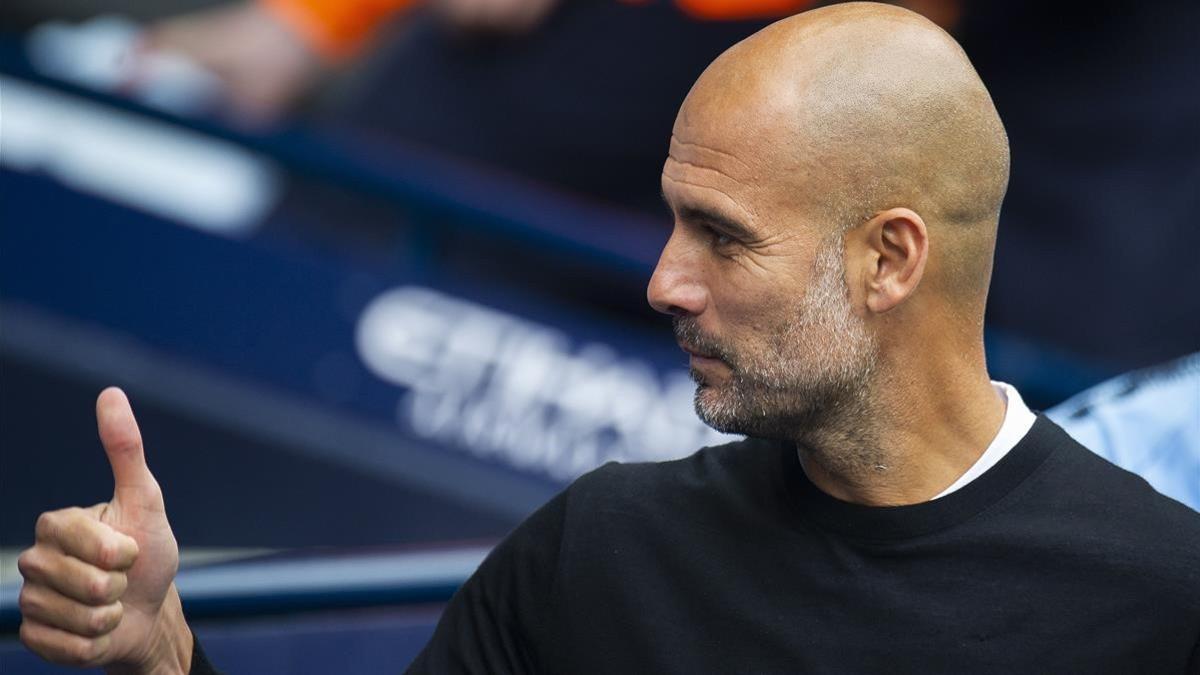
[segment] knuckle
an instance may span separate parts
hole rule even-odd
[[[34,548],[27,549],[20,554],[17,560],[18,569],[22,576],[27,578],[41,569],[41,562],[40,555],[35,546]]]
[[[108,635],[104,635],[99,637],[87,640],[83,652],[83,657],[82,664],[86,667],[94,667],[102,664],[109,649],[110,639]]]
[[[25,616],[38,611],[40,605],[34,593],[28,586],[22,588],[18,597],[18,607],[21,614]]]
[[[40,626],[34,622],[26,620],[21,623],[18,635],[20,642],[31,651],[45,658],[50,658],[52,655],[51,645],[47,644],[44,634],[39,630]]]
[[[98,636],[105,634],[111,631],[115,626],[113,619],[115,613],[108,607],[89,610],[87,614],[85,626],[89,635]]]
[[[111,583],[108,575],[95,575],[87,581],[87,587],[86,592],[89,599],[95,602],[102,602],[107,599],[111,590]]]
[[[120,598],[124,593],[127,587],[128,582],[127,575],[121,572],[113,572],[109,574],[109,582],[110,584],[108,601],[114,602]]]
[[[96,561],[98,565],[107,569],[112,567],[115,563],[117,559],[118,553],[116,546],[110,541],[102,541],[97,545],[96,554]]]
[[[33,633],[32,624],[28,621],[23,621],[20,625],[18,635],[20,642],[28,648],[36,653],[40,653],[37,640]]]
[[[35,525],[35,533],[39,539],[52,538],[58,518],[57,512],[44,512],[39,515]]]
[[[124,610],[122,602],[117,601],[110,609],[108,617],[108,627],[105,633],[110,632],[120,626],[123,619]]]
[[[65,649],[67,658],[72,665],[81,666],[86,666],[95,660],[98,657],[96,644],[96,640],[86,639],[73,640]]]
[[[78,507],[70,507],[62,509],[45,512],[41,514],[35,527],[36,534],[42,539],[56,542],[68,535],[71,523],[77,520],[83,511]]]

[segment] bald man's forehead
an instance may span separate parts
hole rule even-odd
[[[671,140],[669,156],[664,166],[664,177],[721,192],[745,211],[752,214],[785,208],[806,209],[811,205],[811,197],[821,191],[810,184],[813,177],[810,153],[806,152],[794,115],[794,108],[788,109],[778,101],[749,92],[744,85],[721,89],[718,82],[708,81],[699,84],[680,110]],[[721,194],[712,197],[721,201]]]
[[[764,91],[754,91],[752,86],[726,84],[702,78],[685,101],[674,124],[669,155],[677,160],[707,166],[717,166],[739,180],[763,183],[794,163],[797,146],[794,105]]]
[[[672,135],[668,158],[668,167],[676,165],[707,173],[719,174],[724,180],[742,185],[754,178],[755,168],[752,164],[746,148],[734,143],[715,143],[701,135],[696,134],[684,135]]]
[[[727,214],[729,218],[738,220],[751,227],[756,215],[757,187],[752,168],[734,152],[711,146],[699,141],[688,141],[673,137],[668,158],[664,164],[662,186],[664,198],[676,213],[703,210]]]

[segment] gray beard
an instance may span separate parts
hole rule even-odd
[[[732,371],[728,382],[719,389],[694,368],[690,373],[698,385],[694,401],[697,414],[706,424],[722,432],[795,442],[802,447],[841,447],[835,456],[822,458],[822,463],[853,473],[882,464],[870,417],[870,397],[877,361],[877,348],[862,322],[851,310],[844,274],[841,236],[831,236],[822,243],[813,265],[813,282],[793,314],[795,318],[772,338],[766,355],[738,354],[701,336],[693,317],[675,319],[676,338],[724,361]]]

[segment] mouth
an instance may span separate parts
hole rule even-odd
[[[706,354],[686,344],[680,343],[682,350],[688,354],[694,359],[701,362],[718,362],[721,360],[715,355]]]

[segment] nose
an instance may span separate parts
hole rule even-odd
[[[662,313],[674,316],[699,315],[706,309],[707,293],[696,272],[687,251],[676,230],[665,246],[647,288],[647,300],[654,309]]]

